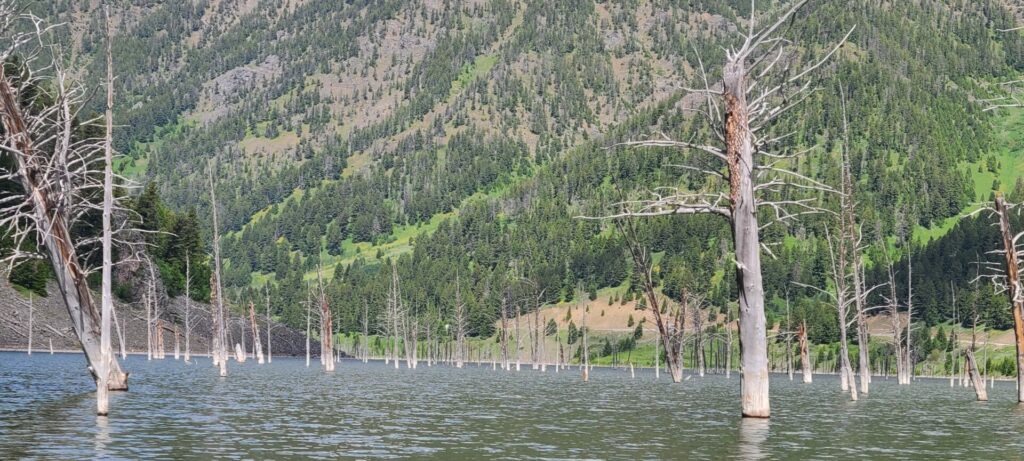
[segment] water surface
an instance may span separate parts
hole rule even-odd
[[[588,384],[580,382],[578,372],[492,372],[490,365],[457,369],[435,366],[396,370],[382,363],[343,361],[333,374],[322,373],[316,361],[307,369],[303,359],[279,358],[269,365],[230,363],[228,379],[220,379],[206,357],[191,365],[170,359],[150,362],[133,355],[124,366],[131,372],[130,392],[113,394],[110,418],[96,418],[94,397],[81,355],[0,353],[0,459],[177,458],[281,459],[286,458],[361,459],[401,458],[458,460],[497,459],[907,459],[1020,459],[1024,454],[1024,409],[1016,404],[1013,382],[997,382],[988,403],[975,402],[972,388],[950,388],[947,380],[921,380],[906,388],[893,381],[875,377],[871,394],[854,403],[840,393],[834,376],[816,376],[814,385],[805,385],[774,375],[771,385],[773,416],[769,421],[739,418],[739,379],[713,375],[673,385],[665,375],[655,382],[653,372],[638,370],[634,380],[626,370],[595,369]]]

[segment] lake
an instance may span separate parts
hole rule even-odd
[[[96,418],[94,397],[81,354],[0,353],[0,459],[171,458],[468,459],[694,459],[899,458],[1020,459],[1024,454],[1024,408],[1015,404],[1013,382],[997,382],[988,403],[975,402],[972,388],[950,388],[947,380],[920,380],[908,387],[897,386],[894,379],[874,378],[871,394],[851,403],[833,376],[815,376],[815,384],[805,385],[781,375],[773,376],[771,391],[773,416],[770,420],[744,420],[739,417],[739,378],[711,375],[674,384],[664,374],[656,381],[652,370],[638,370],[635,379],[622,369],[594,369],[589,383],[582,383],[577,370],[541,373],[525,367],[521,372],[492,371],[490,365],[460,369],[439,366],[397,370],[380,362],[343,361],[332,375],[321,372],[318,360],[306,369],[304,359],[275,357],[272,365],[230,363],[228,379],[220,379],[206,357],[191,365],[170,359],[148,362],[144,356],[131,356],[124,367],[130,372],[130,392],[112,394],[110,418]]]

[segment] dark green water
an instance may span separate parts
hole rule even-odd
[[[0,353],[0,459],[36,458],[51,459],[117,458],[362,459],[384,458],[465,460],[488,459],[1017,459],[1024,457],[1024,409],[1014,402],[1013,382],[997,382],[989,403],[975,403],[972,389],[950,387],[945,380],[922,380],[901,388],[893,380],[875,379],[871,394],[854,403],[840,393],[835,377],[817,376],[814,385],[804,385],[776,375],[772,382],[773,417],[770,421],[741,420],[738,407],[739,379],[711,376],[674,384],[645,370],[632,380],[626,370],[595,369],[589,383],[580,382],[578,372],[492,371],[489,365],[459,370],[445,367],[394,370],[379,363],[342,362],[334,374],[321,373],[317,362],[307,370],[303,360],[276,358],[272,365],[231,364],[229,378],[220,380],[206,358],[191,366],[170,359],[150,362],[134,356],[127,361],[132,391],[113,395],[110,418],[94,416],[94,398],[80,355]]]

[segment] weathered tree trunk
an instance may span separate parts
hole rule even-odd
[[[222,378],[227,376],[228,345],[225,330],[225,323],[221,276],[221,268],[220,243],[218,215],[212,164],[208,169],[213,227],[213,240],[214,264],[213,283],[211,289],[214,293],[212,299],[214,303],[211,314],[213,319],[214,339],[213,344],[215,363],[219,368],[219,374]]]
[[[974,387],[979,401],[987,401],[988,399],[985,380],[981,376],[979,372],[974,353],[973,347],[966,350],[965,354],[967,361],[967,365],[970,375],[970,380]]]
[[[807,334],[806,320],[804,320],[799,327],[798,333],[798,337],[800,353],[800,358],[804,383],[811,383],[813,378],[813,374],[809,356],[809,344]]]
[[[369,318],[368,320],[369,311],[368,304],[364,299],[363,331],[362,330],[363,338],[363,348],[362,359],[363,363],[368,363],[370,351],[369,341],[368,337],[369,329]]]
[[[503,296],[500,312],[501,318],[501,339],[502,369],[508,371],[510,367],[508,345],[508,330],[507,307],[507,301],[506,296]]]
[[[582,325],[582,336],[580,350],[582,377],[583,382],[589,382],[589,373],[590,369],[589,362],[589,350],[588,339],[589,333],[587,325],[588,308],[583,306]]]
[[[31,356],[32,352],[33,338],[33,309],[34,305],[33,296],[31,292],[29,295],[29,310],[28,333],[28,340],[27,355]]]
[[[266,326],[267,344],[267,364],[272,363],[272,339],[271,341],[272,325],[271,310],[269,288],[269,283],[265,285],[266,303],[266,320],[267,328]]]
[[[107,46],[106,52],[107,66],[107,102],[105,115],[106,131],[104,146],[104,192],[102,222],[101,325],[100,342],[100,360],[94,366],[97,376],[97,415],[106,416],[109,411],[108,381],[110,377],[111,363],[115,361],[111,345],[111,318],[113,309],[112,286],[112,229],[111,220],[113,209],[113,181],[112,164],[113,160],[112,141],[113,119],[113,74],[111,46],[111,31],[109,13],[109,6],[104,6],[105,15]]]
[[[912,247],[912,242],[908,242],[908,251],[907,258],[908,264],[907,287],[907,319],[905,339],[904,355],[902,358],[903,362],[904,375],[898,384],[905,385],[909,385],[913,377],[914,371],[911,336],[913,303],[912,267],[912,254],[910,250]]]
[[[121,329],[115,308],[112,313],[114,324],[119,340],[119,346],[120,354],[123,360],[127,360],[127,343],[125,334],[124,330],[128,327],[126,325],[125,329]]]
[[[516,345],[516,351],[515,355],[516,359],[515,368],[517,372],[521,370],[521,359],[522,349],[521,344],[520,321],[522,317],[521,308],[520,304],[518,302],[516,305],[516,321],[515,325]]]
[[[739,293],[739,322],[741,357],[741,403],[743,416],[767,418],[770,414],[766,324],[760,254],[759,228],[754,193],[754,157],[755,149],[749,123],[749,111],[746,100],[747,83],[744,57],[728,61],[723,70],[726,107],[725,120],[726,155],[730,174],[731,221],[735,251],[737,286]]]
[[[306,367],[308,368],[310,365],[310,345],[311,323],[311,307],[312,303],[310,298],[308,288],[307,290],[307,319],[306,342],[305,346],[306,352]]]
[[[1014,321],[1014,332],[1016,343],[1017,365],[1017,386],[1018,402],[1024,402],[1024,293],[1021,285],[1017,250],[1014,244],[1013,235],[1010,229],[1007,209],[1004,197],[1000,193],[996,198],[995,205],[998,216],[1006,261],[1007,285],[1009,296],[1012,304],[1011,308]]]
[[[264,364],[264,358],[258,325],[256,321],[256,317],[254,303],[250,302],[250,316],[252,328],[253,340],[253,347],[257,360],[257,364]]]
[[[191,343],[190,343],[192,324],[191,323],[191,295],[190,284],[191,280],[190,265],[190,255],[187,251],[185,261],[186,265],[185,290],[185,313],[184,320],[185,324],[184,329],[184,338],[185,342],[184,359],[188,363],[191,359]]]

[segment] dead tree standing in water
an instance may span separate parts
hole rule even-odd
[[[214,263],[213,283],[211,285],[212,294],[211,298],[214,303],[211,314],[213,330],[213,348],[214,364],[219,367],[219,374],[222,378],[227,376],[228,347],[225,324],[225,314],[222,290],[221,275],[220,241],[218,215],[213,170],[214,163],[207,168],[211,203]]]
[[[266,318],[267,352],[267,364],[272,363],[272,350],[271,339],[272,327],[271,308],[269,288],[269,282],[263,287],[265,288],[266,304]]]
[[[456,348],[455,355],[457,368],[463,368],[465,360],[466,341],[468,322],[468,318],[466,306],[462,299],[459,276],[457,273],[455,290],[454,323],[456,339]]]
[[[791,19],[807,0],[800,0],[782,14],[776,22],[760,30],[756,30],[755,12],[751,12],[749,27],[741,46],[726,51],[726,61],[722,69],[722,88],[713,90],[704,72],[704,88],[692,91],[707,97],[703,110],[694,110],[706,119],[718,145],[676,141],[667,139],[629,143],[625,145],[678,148],[699,152],[721,161],[721,167],[710,169],[692,164],[681,167],[711,177],[711,185],[728,185],[726,190],[704,191],[673,191],[667,194],[656,194],[653,199],[626,203],[633,208],[610,218],[709,213],[722,216],[731,223],[739,300],[739,325],[741,356],[741,404],[743,417],[770,417],[767,336],[761,263],[761,247],[757,209],[761,207],[772,210],[776,221],[787,221],[803,214],[818,212],[813,199],[779,199],[785,186],[823,191],[831,188],[785,167],[776,166],[775,162],[793,158],[800,154],[768,153],[767,149],[776,148],[790,134],[772,135],[767,133],[778,116],[801,102],[809,94],[813,82],[810,76],[825,63],[852,34],[852,30],[819,61],[807,63],[802,70],[789,68],[795,53],[789,41],[775,34]],[[723,112],[716,98],[721,98],[725,105]]]
[[[25,252],[29,239],[35,239],[35,248],[44,249],[54,270],[57,284],[95,382],[109,390],[127,390],[127,375],[112,354],[105,353],[109,348],[102,338],[103,330],[109,331],[109,325],[92,301],[87,279],[89,270],[79,256],[79,245],[92,245],[94,241],[74,241],[71,229],[88,215],[109,207],[112,212],[117,205],[112,196],[110,203],[97,204],[93,192],[105,187],[108,175],[99,173],[99,159],[105,159],[105,141],[96,139],[76,139],[78,126],[98,124],[95,119],[80,123],[76,118],[78,108],[83,104],[86,91],[63,66],[65,59],[56,47],[49,46],[51,26],[9,1],[0,1],[0,29],[5,47],[0,50],[0,62],[9,63],[16,54],[23,59],[16,75],[6,75],[6,69],[0,69],[0,120],[5,130],[0,151],[13,160],[14,169],[0,169],[0,179],[21,183],[22,193],[8,192],[0,198],[0,232],[13,242],[11,253],[2,259],[12,265],[25,258],[36,256]],[[106,320],[113,315],[112,306],[108,306]],[[29,49],[42,44],[40,53]]]
[[[803,383],[812,383],[813,373],[809,357],[809,346],[807,332],[806,320],[803,320],[798,328],[797,334],[798,338],[800,353],[800,357],[803,379]]]
[[[335,369],[335,361],[333,345],[333,329],[332,314],[328,304],[326,294],[323,283],[320,265],[318,264],[317,276],[319,289],[319,295],[318,300],[320,307],[321,331],[321,358],[326,372],[333,372]]]
[[[626,243],[634,264],[634,270],[638,272],[640,278],[643,294],[646,298],[648,306],[652,310],[659,339],[662,343],[667,357],[666,363],[674,383],[682,382],[682,364],[680,360],[681,348],[681,335],[683,330],[684,320],[682,315],[669,316],[667,319],[662,312],[663,305],[659,301],[653,276],[653,267],[649,252],[641,243],[638,226],[634,220],[616,220],[616,224]]]
[[[1024,403],[1024,287],[1021,283],[1020,277],[1021,257],[1024,252],[1017,243],[1024,234],[1024,232],[1013,234],[1010,228],[1009,215],[1012,209],[1020,206],[1007,204],[1002,194],[997,192],[994,209],[989,209],[997,216],[1002,240],[1002,248],[993,252],[1002,254],[1004,258],[1003,275],[985,275],[996,284],[997,288],[1008,293],[1011,303],[1011,309],[1014,321],[1014,333],[1016,345],[1018,402]]]
[[[256,355],[258,365],[259,364],[264,364],[264,358],[258,325],[256,320],[256,316],[254,303],[250,301],[250,316],[253,338],[253,348]]]

